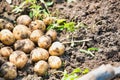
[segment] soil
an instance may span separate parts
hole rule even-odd
[[[73,33],[64,31],[60,33],[58,33],[58,40],[62,42],[70,42],[73,38],[76,42],[78,40],[82,40],[91,39],[90,41],[79,43],[74,43],[74,45],[72,47],[71,44],[65,44],[66,48],[65,54],[61,56],[60,56],[64,64],[61,68],[57,70],[51,69],[48,70],[48,74],[47,74],[44,76],[37,76],[33,71],[33,69],[34,63],[33,63],[29,60],[26,66],[22,69],[18,70],[18,77],[14,80],[42,80],[40,79],[47,80],[60,80],[62,76],[63,75],[57,71],[64,71],[65,68],[68,72],[70,72],[74,69],[79,67],[80,69],[88,68],[91,70],[96,68],[103,64],[110,64],[114,66],[120,66],[120,11],[120,1],[118,0],[78,0],[80,1],[69,3],[65,3],[67,2],[61,3],[57,3],[55,4],[51,7],[48,9],[50,10],[52,15],[57,17],[60,18],[64,18],[68,20],[66,21],[74,21],[77,23],[82,23]],[[3,0],[0,0],[0,8],[1,6],[0,13],[0,17],[3,18],[8,21],[12,21],[16,20],[17,16],[21,14],[15,14],[11,13],[11,9],[9,4]],[[95,56],[94,58],[90,56],[80,52],[80,49],[87,49],[91,47],[94,47],[99,48],[99,51],[93,52]],[[18,0],[18,2],[17,2],[14,0],[13,1],[13,3],[11,4],[17,5],[23,0]],[[120,80],[120,76],[113,78],[112,80]]]

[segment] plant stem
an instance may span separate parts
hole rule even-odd
[[[75,43],[79,43],[89,41],[93,39],[86,39],[84,40],[74,41],[70,42],[72,41],[68,42],[61,42],[64,44],[69,44],[73,42]]]

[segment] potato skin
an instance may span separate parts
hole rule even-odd
[[[20,51],[15,51],[10,55],[9,60],[9,61],[16,65],[16,67],[21,69],[22,68],[25,66],[28,60],[28,58],[26,54],[24,52]]]
[[[45,48],[45,49],[49,48],[52,42],[51,38],[48,36],[45,35],[41,36],[38,40],[38,46],[41,48]]]
[[[5,24],[5,29],[10,29],[8,30],[12,31],[14,27],[12,23],[8,22],[10,23]]]
[[[43,18],[43,23],[44,21],[45,25],[49,25],[53,23],[55,21],[55,17],[48,17],[44,19]]]
[[[31,19],[28,15],[22,15],[17,18],[17,22],[18,24],[29,25],[32,20]]]
[[[46,30],[46,26],[43,21],[39,20],[34,20],[36,21],[32,21],[29,26],[29,27],[31,30],[32,31],[36,30],[37,29],[38,29],[44,32]]]
[[[47,35],[51,37],[53,42],[54,41],[55,41],[57,37],[57,32],[55,30],[51,29],[47,31],[46,34]]]
[[[3,47],[2,49],[1,47],[0,54],[4,57],[9,57],[10,55],[11,53],[12,55],[13,49],[10,47]]]
[[[48,60],[48,61],[50,68],[55,69],[57,69],[61,67],[62,63],[61,59],[59,57],[55,56],[50,56]]]
[[[49,51],[50,55],[55,56],[59,56],[63,54],[65,50],[65,46],[61,43],[59,42],[56,42],[52,43],[52,44],[49,49]]]
[[[42,36],[43,36],[44,33],[40,30],[35,30],[31,33],[30,37],[31,38],[29,39],[35,43],[37,43],[39,38]]]
[[[3,44],[7,45],[11,45],[15,42],[15,38],[13,34],[10,30],[6,29],[3,29],[0,33],[0,39]]]
[[[35,72],[39,75],[44,75],[48,68],[48,63],[42,60],[38,62],[37,62],[34,67],[34,72]]]
[[[0,75],[3,75],[0,77],[3,77],[7,80],[12,80],[17,77],[17,74],[16,67],[13,63],[9,62],[6,62],[1,66],[0,71]]]
[[[14,49],[16,50],[20,50],[26,53],[30,53],[34,48],[35,46],[33,42],[29,39],[25,39],[21,40],[17,40],[14,45]]]
[[[47,60],[49,57],[49,55],[48,51],[42,48],[35,48],[35,49],[31,51],[31,60],[35,62],[39,61],[40,60]]]
[[[17,40],[25,39],[30,37],[31,32],[29,28],[26,27],[28,26],[22,25],[16,25],[14,29],[13,30],[13,34]]]

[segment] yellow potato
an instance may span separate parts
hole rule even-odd
[[[17,76],[17,72],[16,67],[13,63],[9,62],[5,62],[4,65],[3,63],[0,69],[0,75],[4,75],[2,76],[6,79],[4,80],[11,80],[12,78],[12,80],[16,78]]]
[[[26,53],[30,53],[34,48],[35,46],[33,42],[29,39],[24,39],[20,40],[17,40],[14,45],[14,49],[16,50],[20,50]]]
[[[41,36],[38,40],[38,46],[41,48],[45,48],[45,49],[49,48],[52,42],[51,38],[48,36],[45,35]]]
[[[10,62],[16,65],[16,67],[21,69],[22,68],[25,66],[28,60],[28,58],[26,54],[24,52],[20,51],[15,51],[10,55],[9,60]]]
[[[17,22],[18,24],[29,25],[32,20],[31,19],[28,15],[22,15],[17,18]]]
[[[17,40],[29,38],[31,33],[30,29],[26,26],[24,25],[16,25],[14,29],[13,30],[13,34]]]
[[[36,30],[37,29],[38,29],[44,32],[46,30],[46,26],[43,21],[39,20],[34,20],[36,21],[32,21],[29,26],[29,27],[31,30],[32,31]]]
[[[1,47],[0,54],[4,57],[9,57],[10,55],[11,53],[12,55],[13,49],[10,47],[3,47],[2,49]]]
[[[40,30],[35,30],[31,33],[30,37],[31,38],[29,39],[35,43],[37,43],[39,38],[42,36],[43,36],[44,33]]]
[[[49,58],[49,54],[48,51],[42,48],[35,48],[35,49],[31,51],[31,60],[35,62],[41,60],[47,60]]]
[[[43,18],[43,23],[44,21],[45,25],[49,25],[53,23],[55,21],[55,17],[48,17],[44,19]]]
[[[5,29],[10,29],[8,30],[12,31],[14,27],[12,23],[9,23],[5,24]]]
[[[15,38],[13,34],[10,30],[6,29],[3,29],[0,33],[0,39],[3,44],[7,45],[11,45],[15,42]]]
[[[54,41],[55,41],[57,37],[57,32],[55,30],[51,29],[47,31],[46,34],[47,35],[51,37],[53,42]]]
[[[38,62],[37,62],[34,67],[34,72],[35,72],[39,75],[44,75],[48,68],[48,63],[42,60]]]
[[[59,57],[55,56],[50,56],[48,60],[48,61],[50,68],[55,69],[57,69],[61,67],[62,63],[61,59]]]
[[[54,42],[54,44],[53,42],[49,49],[49,51],[50,55],[55,56],[59,56],[63,54],[64,54],[65,48],[65,47],[62,43],[58,42]]]

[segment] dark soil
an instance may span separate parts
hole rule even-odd
[[[18,77],[14,80],[41,80],[39,79],[48,80],[60,80],[62,76],[61,73],[57,72],[58,71],[62,71],[65,69],[69,72],[78,67],[82,69],[87,68],[88,68],[91,70],[103,64],[110,64],[114,66],[120,66],[120,11],[120,1],[118,0],[80,0],[76,2],[69,3],[63,2],[65,3],[54,4],[54,6],[50,8],[50,12],[51,11],[53,16],[57,16],[59,18],[64,18],[68,20],[69,21],[75,21],[76,23],[80,22],[85,24],[85,26],[82,26],[77,29],[76,30],[75,32],[71,33],[64,31],[58,34],[58,40],[62,42],[69,42],[73,39],[72,38],[75,40],[79,40],[92,39],[91,41],[80,43],[75,43],[74,46],[70,46],[70,44],[65,44],[66,48],[66,50],[65,54],[61,56],[62,60],[63,60],[64,64],[59,70],[48,70],[48,74],[47,74],[44,76],[38,76],[34,73],[32,67],[33,69],[34,64],[29,60],[28,63],[23,69],[19,70],[18,71]],[[0,0],[0,8],[1,6],[0,13],[0,17],[5,19],[9,21],[14,21],[18,15],[19,14],[12,14],[11,11],[10,7],[4,0]],[[94,52],[95,57],[94,58],[90,56],[80,52],[79,49],[86,49],[91,47],[95,47],[100,49],[99,50],[98,52]],[[18,5],[20,0],[17,2],[14,0],[14,3],[11,3]],[[112,80],[120,80],[120,77],[116,77],[116,78]]]

